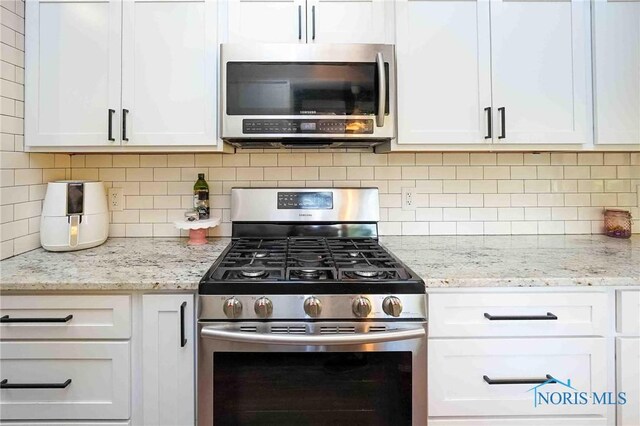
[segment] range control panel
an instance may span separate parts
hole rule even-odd
[[[243,133],[248,134],[373,134],[374,123],[372,119],[355,119],[351,120],[329,119],[243,119]]]
[[[333,209],[333,192],[278,192],[277,209]]]

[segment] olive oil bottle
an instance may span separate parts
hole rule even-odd
[[[198,216],[200,220],[209,219],[209,214],[210,210],[209,203],[209,188],[207,182],[205,181],[204,174],[200,173],[197,180],[194,185],[194,209],[198,212]]]

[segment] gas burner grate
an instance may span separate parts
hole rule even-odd
[[[210,275],[210,280],[275,281],[324,281],[328,280],[339,281],[375,281],[408,280],[411,276],[398,260],[393,257],[374,239],[365,238],[355,239],[297,237],[269,239],[254,239],[246,238],[234,240],[224,256]]]

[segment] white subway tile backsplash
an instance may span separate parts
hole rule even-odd
[[[470,180],[442,180],[443,188],[443,193],[470,193]]]
[[[578,153],[578,165],[604,165],[604,157],[603,153]]]
[[[416,208],[416,221],[443,221],[443,208],[429,207],[424,208]]]
[[[184,236],[171,223],[183,218],[184,211],[193,206],[192,189],[198,173],[204,173],[209,185],[212,214],[223,219],[224,223],[211,231],[209,235],[228,235],[230,231],[230,191],[235,186],[259,187],[272,186],[284,187],[361,186],[380,188],[380,234],[385,235],[402,234],[425,235],[480,235],[581,233],[602,232],[602,214],[605,207],[622,207],[637,212],[637,197],[635,186],[640,184],[640,155],[633,153],[410,153],[376,154],[351,150],[321,152],[246,150],[234,155],[212,154],[32,154],[12,151],[21,135],[4,135],[2,159],[1,217],[3,224],[3,256],[30,247],[38,234],[40,208],[48,181],[67,178],[104,180],[106,186],[122,188],[125,199],[125,211],[111,213],[110,236]],[[415,188],[415,210],[403,210],[401,203],[402,188]]]
[[[388,156],[388,165],[412,165],[416,164],[416,157],[415,159],[416,154],[412,153],[389,153]]]
[[[483,194],[456,194],[456,205],[459,207],[482,207],[484,204],[484,199]]]
[[[511,174],[510,167],[506,166],[488,166],[484,168],[484,179],[511,179]]]
[[[429,207],[456,207],[456,194],[429,194]]]
[[[565,199],[564,203],[566,207],[567,206],[591,206],[591,197],[589,193],[578,193],[576,194],[570,193],[564,195]]]
[[[497,165],[524,165],[524,153],[497,153]]]
[[[429,235],[456,235],[457,230],[456,229],[456,222],[430,222],[429,227]]]
[[[459,179],[480,180],[484,178],[484,168],[481,166],[457,166],[456,169],[456,178]]]

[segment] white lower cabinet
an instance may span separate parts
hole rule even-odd
[[[604,390],[607,385],[606,341],[602,338],[577,338],[573,339],[533,338],[529,339],[479,339],[433,340],[429,342],[429,416],[434,417],[461,416],[536,416],[573,415],[606,416],[606,407],[599,405],[547,404],[543,403],[535,404],[536,390],[543,394],[556,392],[575,391],[560,384],[547,384],[537,389],[535,383],[518,384],[519,380],[527,379],[543,381],[548,375],[570,385],[578,391],[590,392]]]
[[[193,425],[195,421],[194,328],[194,294],[160,295],[143,295],[142,351],[143,381],[143,425]]]
[[[617,406],[617,426],[635,426],[640,425],[640,337],[624,337],[622,338],[617,338],[616,347],[617,392],[625,392],[627,401],[626,404]]]
[[[62,420],[85,419],[130,419],[130,342],[12,342],[0,343],[1,379],[4,383],[0,393],[0,420],[14,420],[55,419]]]

